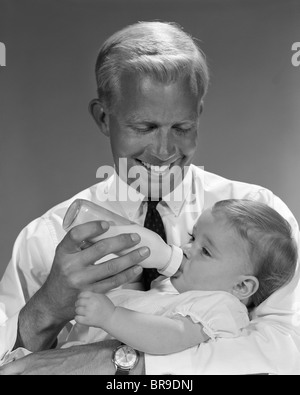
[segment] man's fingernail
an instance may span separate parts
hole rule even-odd
[[[138,274],[142,273],[143,269],[141,266],[135,266],[133,270],[135,274]]]
[[[139,249],[139,252],[142,257],[149,255],[149,248],[145,247],[141,247],[143,248]]]
[[[136,242],[140,240],[140,236],[136,233],[132,233],[134,234],[131,234],[131,238],[133,242]]]
[[[109,224],[107,222],[103,221],[101,221],[101,226],[103,230],[105,230],[109,229]]]

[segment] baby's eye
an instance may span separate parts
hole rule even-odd
[[[209,251],[204,247],[202,247],[202,254],[206,256],[211,257],[211,255]]]
[[[195,240],[194,236],[192,235],[194,234],[189,233],[187,234],[191,237],[190,238],[189,242],[191,242]]]

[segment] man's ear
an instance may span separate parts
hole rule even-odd
[[[108,137],[109,135],[109,119],[108,112],[105,107],[98,99],[93,99],[89,104],[89,111],[98,126],[100,130],[104,135]]]
[[[199,115],[201,115],[203,111],[204,107],[204,103],[203,100],[201,100],[199,106]]]
[[[242,276],[242,277],[238,283],[233,287],[232,292],[237,298],[241,300],[249,298],[251,296],[258,290],[259,286],[259,282],[257,278],[253,276]]]

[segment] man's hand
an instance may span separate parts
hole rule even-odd
[[[111,375],[115,374],[115,368],[112,362],[112,356],[113,350],[121,343],[115,339],[87,345],[75,346],[69,348],[56,350],[44,351],[31,354],[14,362],[7,364],[0,368],[0,375]],[[141,357],[138,365],[132,373],[136,375],[144,374],[144,359]]]
[[[96,237],[104,233],[109,228],[106,222],[95,221],[80,225],[70,230],[57,248],[55,257],[50,274],[43,288],[52,304],[54,312],[57,312],[66,321],[73,319],[75,311],[75,304],[79,291],[88,290],[100,293],[104,293],[135,278],[140,274],[142,269],[137,265],[149,255],[149,253],[143,256],[141,249],[133,251],[123,256],[109,260],[103,263],[96,265],[93,264],[99,260],[112,253],[116,253],[124,249],[135,246],[139,243],[140,239],[139,235],[124,234],[101,240],[85,248],[87,241]]]
[[[31,351],[40,351],[51,347],[57,336],[66,323],[73,319],[75,315],[75,302],[80,291],[88,290],[100,293],[104,293],[120,285],[132,280],[142,273],[142,269],[138,264],[150,255],[149,249],[141,248],[124,255],[96,265],[94,263],[108,255],[137,245],[140,241],[140,236],[133,234],[123,234],[98,241],[91,245],[88,241],[104,233],[108,228],[108,224],[102,221],[96,221],[80,225],[70,230],[58,246],[50,273],[45,283],[41,288],[29,301],[21,311],[19,317],[19,330],[18,337],[15,347],[24,347]]]

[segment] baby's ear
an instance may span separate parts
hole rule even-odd
[[[232,292],[237,298],[241,300],[246,299],[253,295],[258,289],[259,287],[259,283],[258,279],[254,276],[242,276],[237,284],[233,287]]]

